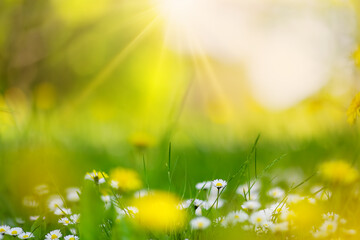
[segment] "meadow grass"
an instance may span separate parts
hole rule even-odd
[[[69,235],[79,236],[83,239],[230,239],[234,238],[263,239],[310,239],[314,238],[333,239],[356,239],[358,230],[356,222],[358,211],[358,195],[357,170],[354,169],[355,177],[348,182],[342,182],[352,171],[358,157],[356,134],[349,132],[319,137],[310,141],[276,142],[272,142],[259,135],[254,137],[253,143],[232,146],[226,149],[198,144],[193,147],[178,146],[173,142],[165,142],[153,147],[124,145],[116,152],[110,152],[100,147],[77,142],[70,147],[59,143],[54,146],[30,143],[4,143],[1,151],[4,181],[1,185],[1,217],[3,226],[19,227],[33,234],[35,239],[44,239],[50,231],[59,229],[63,237]],[[343,172],[338,165],[328,173],[330,180],[318,169],[322,162],[330,162],[340,158],[339,163],[348,163]],[[26,160],[20,158],[26,156],[45,158],[44,165],[31,166]],[[49,198],[55,196],[61,204],[49,210]],[[223,179],[226,186],[217,189],[214,180]],[[39,194],[35,187],[45,183],[46,192]],[[70,219],[75,214],[80,214],[79,224]],[[69,196],[69,187],[77,187],[76,192]],[[119,167],[124,170],[116,176],[112,175]],[[148,210],[137,211],[139,205]],[[14,238],[5,233],[4,239]],[[114,185],[114,179],[120,181]]]

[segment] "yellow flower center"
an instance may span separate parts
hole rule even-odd
[[[198,225],[199,228],[202,228],[204,226],[203,222],[199,222]]]
[[[23,238],[28,238],[30,236],[28,235],[23,235]]]
[[[333,225],[329,224],[327,227],[327,230],[332,230],[333,229]]]
[[[5,229],[4,228],[0,228],[0,233],[6,232],[5,231]]]
[[[67,224],[71,222],[68,220],[63,221]]]
[[[59,237],[55,234],[53,234],[52,236],[51,234],[51,239],[57,239]]]
[[[235,219],[239,219],[239,216],[237,215],[234,216]]]
[[[262,218],[258,217],[256,220],[257,223],[258,221],[258,223],[262,221]]]
[[[18,231],[14,230],[10,233],[13,235],[17,234],[17,232]]]
[[[216,187],[221,187],[222,185],[220,182],[216,184]]]
[[[76,238],[73,237],[69,238],[69,240],[76,240],[74,239]]]

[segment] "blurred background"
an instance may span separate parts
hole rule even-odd
[[[343,156],[354,161],[358,158],[358,127],[346,123],[346,111],[352,99],[360,89],[359,74],[360,59],[359,38],[360,3],[356,0],[96,0],[1,0],[0,5],[0,161],[2,176],[0,190],[3,202],[15,202],[35,185],[44,182],[64,187],[81,183],[85,172],[94,168],[106,170],[119,165],[143,171],[143,158],[148,167],[150,184],[162,189],[167,178],[165,165],[170,141],[172,145],[173,159],[179,160],[174,179],[180,187],[184,180],[184,170],[194,182],[213,177],[225,177],[244,160],[257,135],[262,134],[259,146],[259,167],[287,152],[288,156],[282,163],[283,167],[300,167],[305,173],[311,173],[319,160]]]

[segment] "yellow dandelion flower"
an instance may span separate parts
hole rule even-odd
[[[176,230],[180,229],[184,226],[186,218],[186,211],[180,209],[179,207],[180,201],[177,197],[170,193],[160,191],[156,191],[151,194],[135,200],[134,203],[138,210],[139,211],[135,218],[138,222],[140,226],[153,231],[163,231]]]
[[[350,164],[345,161],[339,160],[335,161],[332,161],[326,162],[320,165],[319,169],[320,173],[324,180],[328,181],[332,183],[350,184],[357,180],[359,175],[357,170],[350,165]]]
[[[140,149],[145,149],[145,148],[153,146],[155,143],[155,139],[150,135],[144,132],[137,132],[133,134],[132,134],[129,139],[130,143],[136,147]]]
[[[360,91],[353,99],[347,111],[347,119],[349,123],[349,124],[353,125],[356,121],[358,117],[359,115],[360,117]]]
[[[119,168],[113,169],[110,173],[111,186],[114,188],[124,192],[132,191],[140,189],[142,186],[142,182],[138,173],[133,170],[129,169]]]

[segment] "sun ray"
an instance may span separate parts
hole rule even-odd
[[[232,108],[228,98],[226,95],[212,66],[210,60],[198,42],[193,39],[188,38],[188,44],[193,62],[195,67],[196,73],[202,79],[201,84],[201,89],[203,93],[203,97],[208,116],[215,122],[219,123],[223,123],[227,122],[232,119]]]
[[[184,88],[179,88],[178,94],[178,98],[173,101],[172,107],[169,113],[169,119],[170,119],[166,132],[168,136],[170,136],[173,130],[179,121],[180,118],[185,108],[186,103],[186,99],[187,100],[193,83],[193,79],[190,77],[187,79],[183,79],[187,81],[188,82],[184,83]],[[168,38],[168,31],[166,34],[164,48]],[[183,60],[183,58],[180,59]]]
[[[147,103],[150,103],[150,100],[153,99],[154,95],[154,92],[156,88],[159,83],[161,75],[165,57],[166,54],[165,53],[166,48],[165,44],[167,39],[165,34],[165,37],[163,37],[163,38],[159,55],[159,58],[155,68],[156,69],[154,72],[152,79],[151,79],[153,84],[152,84],[150,89],[149,90],[148,99]],[[148,106],[148,109],[150,109],[150,106]]]
[[[207,78],[209,80],[210,86],[211,89],[216,96],[220,97],[224,97],[223,91],[216,74],[212,66],[208,57],[199,43],[196,39],[192,38],[190,44],[191,49],[193,57],[196,59],[197,65],[204,73],[204,74]],[[199,60],[195,57],[198,56]]]
[[[151,21],[149,22],[141,32],[137,35],[119,52],[95,78],[93,78],[83,91],[73,102],[72,107],[74,108],[87,98],[94,90],[106,81],[109,76],[116,68],[128,55],[136,46],[150,31],[154,26],[157,21],[158,23],[158,17],[156,17]]]

